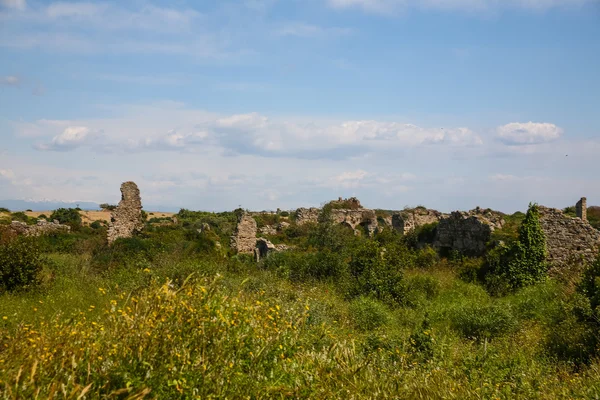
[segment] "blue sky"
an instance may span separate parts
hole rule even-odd
[[[135,180],[141,188],[144,202],[155,207],[224,210],[241,206],[255,210],[317,205],[337,196],[358,196],[366,206],[394,209],[420,204],[446,211],[482,206],[508,211],[526,208],[529,201],[560,207],[573,204],[583,195],[592,204],[600,204],[600,0],[299,0],[68,2],[21,0],[0,0],[0,199],[17,199],[118,202],[120,181]]]

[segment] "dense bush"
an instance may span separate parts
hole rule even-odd
[[[417,227],[408,233],[405,237],[405,241],[407,245],[413,248],[419,248],[429,244],[429,245],[433,244],[435,238],[438,222],[435,223],[425,224]]]
[[[548,347],[551,353],[560,359],[578,363],[588,363],[592,358],[597,357],[600,353],[600,257],[585,270],[581,280],[577,287],[577,293],[569,298],[563,307],[562,311],[556,318],[548,338]]]
[[[14,221],[18,221],[26,223],[32,225],[30,224],[35,224],[37,220],[36,218],[29,217],[24,213],[26,212],[15,212],[11,214],[11,219]]]
[[[7,208],[3,207],[0,207],[0,213],[8,213],[12,212]]]
[[[26,289],[36,285],[40,272],[43,267],[44,262],[39,249],[33,239],[25,238],[18,238],[7,243],[0,245],[0,291],[11,291],[21,289]]]
[[[70,208],[59,208],[52,213],[50,217],[51,220],[58,220],[61,224],[65,224],[70,226],[73,230],[77,230],[81,227],[82,223],[82,219],[80,213],[76,209]]]
[[[539,210],[537,204],[530,204],[528,211],[520,227],[518,240],[510,246],[499,246],[488,254],[488,262],[486,268],[488,285],[491,289],[501,295],[504,288],[512,290],[539,282],[546,277],[548,267],[546,261],[546,249],[545,236],[539,221]]]
[[[348,264],[350,276],[350,280],[347,293],[351,297],[363,295],[371,296],[379,300],[392,304],[401,304],[405,297],[406,289],[403,283],[403,269],[407,260],[400,246],[383,248],[375,241],[365,240],[356,244],[350,255],[350,260]]]

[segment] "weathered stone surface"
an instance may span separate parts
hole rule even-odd
[[[257,262],[266,257],[270,254],[274,252],[286,251],[290,249],[290,247],[284,244],[275,245],[268,240],[264,238],[258,238],[256,241],[256,246],[254,252],[255,258]]]
[[[45,234],[49,234],[59,232],[70,232],[71,229],[70,226],[61,224],[57,221],[49,222],[45,220],[38,220],[36,225],[28,225],[24,222],[16,221],[11,222],[10,228],[17,234],[25,236],[40,236]]]
[[[436,231],[436,236],[434,242],[434,247],[444,250],[454,250],[471,255],[481,255],[485,252],[486,244],[489,240],[492,232],[496,229],[500,228],[505,224],[501,214],[488,209],[482,209],[478,208],[467,212],[463,212],[455,211],[448,217],[440,219]]]
[[[140,232],[144,226],[144,222],[142,218],[142,206],[140,192],[136,184],[132,180],[121,184],[121,191],[122,197],[117,207],[111,214],[111,221],[108,228],[107,237],[109,245],[119,238],[129,238],[135,233]]]
[[[583,196],[576,204],[576,216],[584,221],[587,221],[587,199]]]
[[[422,207],[416,207],[418,208],[406,210],[396,213],[392,217],[392,228],[403,234],[406,234],[418,227],[428,224],[439,222],[445,215],[438,211],[424,208]]]
[[[256,236],[257,234],[257,224],[253,217],[249,214],[245,213],[239,217],[237,225],[233,235],[231,238],[231,248],[234,249],[237,253],[246,254],[253,254],[255,249],[257,240]]]
[[[280,232],[284,231],[286,229],[290,226],[290,223],[283,221],[277,225],[277,231]]]
[[[374,210],[366,209],[333,209],[331,212],[333,222],[339,224],[345,224],[355,230],[360,226],[364,227],[369,235],[374,234],[378,228],[378,224],[375,212]]]
[[[354,197],[347,199],[340,198],[336,201],[328,203],[334,207],[331,211],[331,217],[333,222],[337,224],[344,224],[350,227],[358,233],[357,227],[363,226],[371,236],[378,228],[377,218],[374,210],[363,208],[358,199]],[[307,223],[317,223],[322,210],[318,208],[300,208],[296,210],[296,224],[301,225]],[[340,204],[352,207],[343,209],[335,208],[335,206]]]
[[[559,267],[565,265],[570,262],[578,263],[585,262],[592,262],[598,254],[600,247],[600,231],[595,229],[585,220],[568,216],[559,210],[540,206],[540,223],[546,237],[546,243],[548,255],[548,261],[552,267]]]
[[[318,208],[300,208],[296,210],[296,222],[298,225],[302,225],[306,223],[317,223],[318,221],[321,210]]]
[[[264,226],[259,229],[259,233],[262,235],[276,235],[277,233],[277,229],[274,227],[270,225],[265,225],[267,226]]]
[[[355,197],[351,197],[347,199],[343,199],[342,197],[339,197],[338,200],[334,200],[329,203],[333,208],[344,209],[354,210],[361,209],[363,208],[359,200]]]

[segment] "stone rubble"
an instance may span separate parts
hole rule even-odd
[[[62,232],[66,233],[70,232],[71,228],[70,226],[61,224],[56,220],[49,222],[45,220],[38,220],[36,225],[27,225],[26,223],[18,221],[12,221],[10,227],[12,231],[19,235],[28,236],[39,236],[53,233]]]

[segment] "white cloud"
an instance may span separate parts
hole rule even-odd
[[[6,76],[0,77],[0,85],[13,86],[19,86],[21,82],[20,78],[16,76],[12,75],[8,76]]]
[[[26,0],[0,0],[0,5],[7,8],[19,10],[23,10],[27,7]]]
[[[80,126],[71,126],[67,128],[60,134],[54,137],[50,143],[37,144],[36,148],[45,151],[65,151],[74,149],[83,146],[88,145],[99,136],[99,132],[91,131],[88,127]]]
[[[497,138],[504,143],[508,145],[526,145],[546,143],[559,139],[563,132],[563,130],[555,125],[550,123],[540,123],[529,122],[525,123],[510,123],[497,128]]]
[[[480,147],[484,142],[479,135],[467,128],[426,128],[411,124],[373,120],[330,122],[315,120],[298,120],[291,118],[271,118],[258,113],[223,115],[212,114],[201,110],[175,109],[168,110],[168,105],[163,109],[151,107],[132,110],[133,114],[125,118],[102,120],[64,121],[42,120],[36,123],[17,123],[17,131],[20,136],[38,137],[43,136],[55,136],[50,143],[38,146],[39,150],[72,150],[87,144],[99,136],[91,132],[103,132],[102,143],[94,149],[111,152],[154,150],[174,150],[192,152],[207,150],[224,152],[230,154],[247,154],[276,157],[319,159],[341,159],[372,153],[388,153],[417,147],[462,148]],[[71,127],[87,127],[90,131],[81,131],[79,136],[72,136]]]

